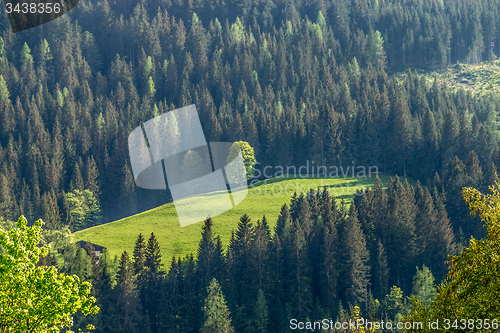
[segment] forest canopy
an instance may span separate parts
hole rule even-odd
[[[169,201],[169,196],[135,188],[125,141],[132,128],[160,114],[190,104],[196,104],[208,141],[247,141],[253,149],[260,166],[300,165],[312,160],[318,165],[375,165],[383,172],[416,178],[425,183],[437,174],[450,192],[459,193],[448,177],[457,177],[463,185],[482,186],[483,178],[493,174],[500,162],[497,129],[498,97],[490,94],[478,96],[467,90],[450,91],[443,81],[428,82],[410,69],[402,79],[391,76],[390,71],[411,67],[432,68],[462,62],[474,63],[490,56],[489,41],[496,39],[498,28],[498,1],[409,1],[403,7],[399,1],[314,1],[310,2],[230,1],[224,3],[191,1],[90,1],[84,0],[68,14],[44,25],[15,35],[4,20],[0,29],[0,101],[1,105],[0,148],[0,216],[13,221],[22,213],[29,219],[43,218],[51,230],[69,224],[75,230],[137,213]],[[91,191],[98,201],[102,218],[75,224],[67,194],[76,191]],[[468,177],[452,174],[457,165]],[[498,53],[498,42],[492,49],[492,58]]]
[[[70,13],[40,26],[14,35],[5,16],[0,23],[0,218],[9,229],[33,233],[26,249],[34,253],[26,268],[81,287],[86,309],[73,315],[77,329],[93,323],[98,332],[249,332],[256,327],[261,332],[287,332],[290,318],[308,319],[374,315],[391,320],[401,319],[409,310],[408,294],[419,300],[416,316],[428,318],[459,306],[477,316],[487,315],[485,301],[497,296],[495,289],[476,303],[448,290],[464,287],[465,272],[474,275],[473,283],[495,285],[496,254],[489,246],[496,227],[485,228],[481,219],[497,219],[482,196],[494,182],[500,165],[499,123],[500,100],[497,94],[450,87],[445,76],[430,78],[433,72],[495,60],[500,53],[500,0],[311,0],[202,1],[198,0],[82,0]],[[106,251],[98,256],[91,244],[83,249],[70,243],[69,233],[145,211],[170,201],[169,191],[148,191],[135,186],[126,142],[131,131],[155,116],[195,103],[207,142],[235,142],[243,152],[247,175],[263,175],[262,168],[280,166],[372,166],[393,178],[385,185],[377,178],[372,188],[348,203],[334,199],[326,189],[294,195],[271,223],[265,216],[253,222],[246,213],[234,221],[234,232],[226,249],[214,231],[212,218],[204,220],[198,252],[183,258],[163,258],[155,233],[137,236],[133,253],[124,252],[119,259],[108,258]],[[490,254],[491,266],[486,267],[485,281],[463,263],[469,256],[476,264],[477,252]],[[38,241],[59,242],[55,251],[38,262]],[[200,156],[193,151],[186,155],[187,178],[200,174],[195,165]],[[26,225],[41,218],[46,222],[46,240],[33,234],[42,224]],[[86,318],[95,297],[101,314]],[[1,275],[7,284],[23,278],[22,274]],[[462,197],[463,187],[469,204],[481,215],[473,217]],[[7,236],[16,231],[2,231],[3,246],[8,247]],[[65,324],[79,306],[66,310]],[[434,292],[433,283],[451,277]],[[23,213],[27,217],[14,227],[13,221]],[[63,273],[76,278],[54,275],[58,265]],[[2,302],[10,291],[0,288]],[[450,273],[445,262],[453,254]]]

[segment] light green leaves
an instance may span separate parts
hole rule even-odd
[[[58,332],[64,328],[71,328],[73,320],[71,316],[79,310],[85,315],[95,314],[100,310],[94,304],[96,300],[90,296],[91,284],[87,282],[80,283],[78,276],[68,276],[57,272],[56,267],[36,266],[40,257],[46,256],[50,247],[48,246],[39,247],[43,222],[40,220],[36,221],[32,227],[27,227],[27,220],[22,216],[11,231],[0,230],[0,245],[4,251],[0,256],[0,323],[2,323],[2,332],[30,332],[35,333]]]
[[[70,224],[73,230],[77,230],[92,226],[100,221],[101,217],[101,211],[99,199],[91,192],[87,190],[81,191],[76,189],[72,192],[66,194],[66,200],[67,200],[70,212]]]

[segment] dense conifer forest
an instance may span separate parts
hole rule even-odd
[[[207,141],[247,141],[255,150],[258,167],[312,164],[328,166],[377,166],[379,171],[393,176],[385,191],[379,181],[349,206],[337,202],[324,190],[294,197],[282,210],[275,230],[271,230],[265,217],[255,222],[242,215],[227,249],[210,228],[217,218],[205,220],[198,253],[186,258],[163,258],[154,235],[139,235],[134,252],[117,259],[93,256],[91,251],[64,245],[65,264],[61,266],[53,253],[42,262],[91,282],[101,311],[94,317],[75,316],[77,328],[93,321],[97,332],[288,332],[290,318],[311,319],[349,316],[349,305],[359,305],[363,314],[393,319],[410,308],[401,295],[420,295],[414,281],[430,284],[441,281],[447,273],[446,256],[460,252],[471,236],[481,238],[487,234],[479,218],[471,216],[462,196],[462,187],[474,187],[486,192],[500,166],[499,122],[500,100],[496,94],[447,87],[447,82],[418,75],[414,69],[437,70],[458,63],[477,64],[500,56],[500,0],[290,0],[196,1],[190,0],[83,0],[70,13],[44,25],[14,35],[5,16],[0,26],[0,218],[14,222],[22,213],[30,221],[42,218],[50,232],[62,234],[127,217],[170,201],[169,194],[137,188],[132,175],[127,142],[129,132],[147,120],[180,107],[196,104]],[[211,323],[213,304],[228,304],[222,317],[228,319],[219,331]],[[413,179],[415,186],[400,180],[398,176]]]
[[[0,186],[1,216],[14,221],[22,212],[30,219],[42,217],[53,230],[70,223],[73,230],[88,226],[71,220],[66,195],[75,190],[89,190],[101,201],[103,221],[110,221],[165,203],[170,198],[136,189],[130,169],[126,139],[133,128],[158,114],[193,103],[197,105],[208,140],[247,141],[254,147],[260,165],[302,165],[308,160],[325,165],[377,165],[382,172],[417,178],[424,183],[438,173],[449,187],[445,173],[460,164],[463,182],[481,182],[484,175],[491,174],[492,163],[500,165],[497,143],[497,96],[474,96],[469,91],[449,92],[441,81],[429,83],[411,71],[412,66],[442,66],[459,61],[472,62],[488,55],[487,41],[496,38],[498,4],[494,1],[447,1],[408,1],[338,1],[327,2],[224,2],[105,2],[83,1],[69,15],[15,36],[4,19],[0,44],[0,88],[2,105],[0,143]],[[398,81],[388,72],[409,67],[409,75]],[[457,161],[448,164],[456,156],[467,168]]]
[[[216,220],[208,219],[204,222],[196,260],[192,255],[186,258],[163,258],[154,234],[138,236],[133,254],[123,253],[119,261],[115,280],[111,279],[110,266],[114,264],[103,256],[98,263],[90,248],[79,250],[67,257],[72,264],[66,271],[93,282],[100,312],[99,316],[77,323],[83,327],[83,323],[92,322],[100,332],[133,332],[148,324],[153,332],[197,332],[204,325],[205,319],[202,307],[208,297],[207,290],[213,277],[220,283],[236,332],[288,332],[290,318],[318,320],[344,314],[349,305],[357,304],[374,318],[392,320],[409,310],[409,303],[402,298],[403,293],[424,298],[432,296],[434,277],[441,281],[447,270],[445,262],[447,254],[456,254],[457,248],[452,228],[439,192],[435,188],[432,194],[418,184],[415,190],[407,183],[395,178],[384,192],[378,179],[367,195],[359,196],[349,208],[342,202],[338,205],[326,189],[293,197],[291,203],[283,205],[274,234],[270,228],[265,216],[259,221],[251,221],[247,215],[241,217],[228,248],[223,248],[220,238],[213,232],[212,227]],[[428,289],[426,293],[418,293],[419,287]],[[168,262],[171,266],[164,272]]]

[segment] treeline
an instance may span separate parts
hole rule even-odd
[[[437,173],[443,178],[446,164],[455,156],[465,162],[471,149],[478,152],[479,167],[488,171],[492,161],[498,166],[497,112],[500,103],[496,95],[477,96],[463,90],[454,93],[442,82],[429,83],[411,71],[403,78],[389,77],[383,68],[403,55],[394,45],[405,39],[392,37],[390,30],[399,33],[418,25],[405,20],[420,21],[429,38],[421,37],[415,32],[409,34],[417,44],[404,49],[418,62],[429,48],[426,40],[433,42],[442,31],[438,23],[441,19],[460,30],[452,34],[453,48],[460,50],[458,60],[465,60],[472,44],[459,40],[478,17],[482,20],[497,10],[496,1],[448,1],[442,5],[439,1],[409,2],[403,6],[394,1],[309,3],[237,2],[143,2],[136,4],[129,1],[109,2],[82,1],[72,12],[25,35],[12,34],[5,24],[0,46],[0,216],[13,220],[22,213],[31,220],[42,217],[53,230],[68,225],[75,230],[130,215],[169,201],[169,192],[148,191],[136,188],[129,164],[127,137],[139,124],[167,111],[194,103],[198,109],[208,141],[247,141],[254,147],[261,166],[288,165],[300,166],[311,160],[317,165],[375,165],[387,173],[413,177],[425,183]],[[103,216],[98,220],[75,215],[68,200],[69,193],[85,193],[86,189],[94,195],[79,201],[84,206],[91,202],[103,210],[91,216]]]
[[[349,207],[343,200],[339,204],[326,188],[293,197],[290,204],[283,205],[273,232],[264,216],[260,221],[252,222],[246,214],[242,216],[226,250],[212,228],[213,221],[209,218],[205,221],[196,259],[192,254],[185,258],[173,258],[167,271],[154,233],[147,242],[141,234],[137,239],[133,254],[122,253],[117,270],[116,279],[112,278],[106,257],[94,258],[92,249],[80,250],[75,254],[66,255],[67,271],[93,283],[96,297],[101,310],[99,316],[91,319],[99,332],[198,332],[204,323],[203,305],[207,296],[207,288],[213,278],[220,282],[236,332],[287,332],[292,318],[304,321],[336,318],[352,305],[360,306],[365,316],[375,319],[393,320],[398,311],[403,312],[403,295],[418,294],[413,278],[419,271],[415,267],[428,267],[437,280],[429,278],[426,297],[432,294],[433,283],[441,281],[447,271],[445,263],[448,254],[456,253],[457,243],[442,201],[442,194],[435,188],[430,190],[418,184],[414,187],[396,178],[387,183],[386,191],[378,178],[370,191],[356,197]],[[81,317],[74,322],[82,328],[86,322]]]

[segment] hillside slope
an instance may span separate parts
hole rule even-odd
[[[147,239],[153,231],[159,242],[164,260],[168,263],[172,256],[183,256],[196,253],[200,238],[202,222],[181,228],[179,223],[173,203],[169,203],[148,211],[113,222],[80,231],[74,234],[74,241],[86,240],[106,247],[111,258],[125,250],[131,255],[137,235],[141,232]],[[357,189],[367,188],[373,184],[375,177],[371,178],[344,178],[322,179],[317,178],[295,179],[276,178],[255,184],[248,192],[246,199],[238,206],[214,218],[214,231],[221,236],[224,246],[227,246],[231,236],[231,232],[236,229],[240,216],[247,213],[254,222],[261,218],[264,214],[273,230],[281,208],[284,203],[289,203],[294,191],[308,192],[308,188],[329,187],[330,191],[339,200],[344,199],[349,203]],[[381,179],[384,184],[388,181],[389,177],[381,175]]]

